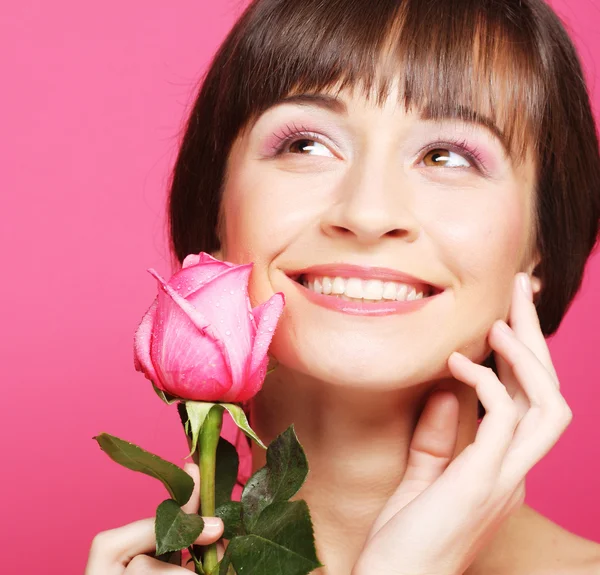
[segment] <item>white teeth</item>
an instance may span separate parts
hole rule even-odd
[[[344,292],[348,297],[354,298],[358,299],[363,298],[363,294],[362,281],[357,278],[351,278],[346,281],[346,286]]]
[[[383,282],[379,280],[368,280],[363,283],[363,293],[362,297],[365,299],[374,300],[378,300],[382,299],[383,291]]]
[[[397,297],[396,295],[396,300],[400,301],[404,301],[408,298],[406,298],[408,289],[408,286],[404,284],[400,284],[398,288]]]
[[[383,299],[394,300],[396,299],[397,291],[397,285],[393,282],[385,282],[382,297]]]
[[[331,293],[334,294],[338,294],[340,295],[344,293],[345,289],[345,280],[340,277],[336,277],[333,282],[332,285],[332,289]]]
[[[303,285],[315,293],[338,296],[345,300],[367,300],[374,301],[387,300],[410,301],[427,297],[423,291],[419,291],[413,286],[391,281],[382,281],[373,279],[367,280],[362,280],[358,278],[347,278],[337,277],[333,278],[325,277],[313,277],[309,281],[306,277],[302,280]]]

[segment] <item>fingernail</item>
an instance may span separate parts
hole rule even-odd
[[[527,298],[531,301],[533,301],[533,295],[531,283],[530,279],[528,275],[524,273],[519,273],[520,279],[519,277],[521,287]]]
[[[222,523],[221,519],[217,517],[203,517],[204,522],[206,527],[212,528],[221,527]]]

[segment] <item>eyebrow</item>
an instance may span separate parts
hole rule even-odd
[[[506,135],[490,118],[470,108],[463,106],[458,106],[442,117],[433,114],[431,108],[426,108],[420,112],[420,120],[432,120],[440,122],[447,120],[456,120],[480,126],[491,132],[494,137],[500,142],[507,157],[512,158]],[[340,115],[348,116],[348,109],[346,104],[343,100],[326,94],[316,93],[304,93],[285,96],[276,104],[294,104],[302,106],[314,106],[328,110]]]

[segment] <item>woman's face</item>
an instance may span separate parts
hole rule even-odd
[[[236,141],[230,154],[223,200],[225,224],[223,259],[237,263],[255,262],[249,287],[254,306],[279,291],[285,294],[286,304],[270,349],[279,362],[294,370],[334,384],[392,389],[450,376],[445,361],[455,349],[481,362],[490,351],[485,338],[495,319],[507,317],[515,273],[533,269],[532,262],[524,262],[533,226],[534,170],[530,160],[516,168],[505,152],[500,134],[480,123],[449,118],[442,121],[422,119],[417,112],[406,113],[393,92],[381,108],[357,90],[331,95],[292,98],[268,109]],[[292,277],[314,266],[326,266],[307,276],[329,292],[329,285],[368,298],[376,312],[360,314],[361,304],[330,294],[314,298],[315,283],[306,289]],[[403,301],[417,280],[437,288],[435,295],[412,303]],[[334,267],[341,264],[363,266],[362,271]],[[387,274],[379,275],[370,267],[387,268]],[[343,309],[331,308],[332,298]],[[395,276],[396,272],[408,274],[410,278]]]

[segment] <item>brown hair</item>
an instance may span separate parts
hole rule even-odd
[[[180,264],[187,254],[219,250],[220,200],[229,152],[236,137],[268,108],[292,92],[313,93],[333,88],[362,87],[367,97],[374,93],[380,103],[388,94],[391,80],[399,79],[400,97],[405,107],[425,111],[430,118],[455,117],[473,119],[475,114],[485,115],[503,132],[513,159],[520,162],[530,150],[537,170],[533,238],[542,260],[534,272],[543,282],[536,304],[543,334],[554,334],[581,284],[585,263],[597,241],[600,216],[600,158],[597,133],[578,55],[558,18],[542,0],[336,0],[254,0],[239,19],[212,60],[192,110],[174,168],[168,208],[172,252]]]

